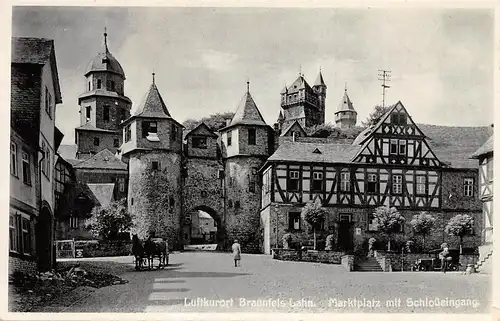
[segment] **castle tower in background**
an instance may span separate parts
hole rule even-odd
[[[281,92],[281,107],[283,110],[283,128],[290,126],[297,120],[303,128],[317,125],[324,124],[325,120],[325,111],[326,91],[327,87],[324,82],[323,77],[320,70],[314,86],[312,87],[308,84],[302,74],[293,82],[291,86],[284,88]]]
[[[156,86],[153,72],[153,81],[144,99],[133,115],[122,123],[124,143],[121,148],[122,157],[128,162],[129,172],[128,208],[133,218],[134,226],[131,233],[138,234],[139,238],[144,239],[152,232],[157,237],[167,237],[171,247],[178,247],[181,234],[181,189],[182,125],[172,118]]]
[[[84,91],[78,98],[78,103],[80,107],[80,126],[75,129],[75,142],[77,146],[76,158],[84,160],[105,149],[109,149],[112,153],[116,153],[122,142],[122,137],[120,129],[120,122],[126,119],[130,116],[131,100],[124,93],[124,88],[125,74],[120,64],[117,60],[109,51],[107,44],[107,34],[105,31],[103,49],[89,63],[85,72],[85,87]]]
[[[343,97],[338,107],[336,112],[334,113],[336,126],[340,128],[351,128],[355,126],[357,121],[357,113],[354,108],[352,103],[347,93],[347,85],[345,88]]]
[[[220,130],[225,168],[225,195],[226,211],[225,224],[227,231],[228,241],[232,242],[234,239],[238,239],[242,246],[242,251],[257,253],[260,249],[260,221],[261,191],[259,185],[259,179],[258,170],[273,151],[273,129],[266,124],[258,108],[249,91],[247,82],[247,91],[244,95],[233,118],[227,127]]]

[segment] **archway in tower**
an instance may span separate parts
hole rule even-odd
[[[40,271],[46,271],[51,269],[53,261],[53,235],[52,237],[53,229],[53,221],[51,211],[48,204],[43,204],[39,216],[36,226],[36,251],[38,258],[38,267]]]
[[[209,250],[222,250],[224,245],[225,233],[222,218],[216,211],[209,207],[205,206],[198,206],[191,209],[187,212],[188,219],[183,228],[183,244],[185,245],[185,249],[203,248]]]

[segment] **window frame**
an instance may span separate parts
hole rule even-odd
[[[227,134],[227,146],[231,146],[232,144],[232,131],[228,131]]]
[[[52,119],[52,116],[51,95],[49,91],[48,87],[45,87],[45,110],[50,119]]]
[[[118,138],[114,138],[113,141],[113,146],[117,148],[120,146],[119,141],[119,139]]]
[[[342,171],[340,174],[340,181],[339,179],[340,187],[340,192],[346,193],[351,191],[350,184],[351,183],[350,176],[350,172],[348,171]]]
[[[367,230],[370,232],[379,232],[379,230],[375,223],[374,224],[375,218],[375,217],[373,213],[368,213],[367,222]]]
[[[256,145],[256,129],[254,128],[248,128],[248,145],[252,145],[252,146]]]
[[[10,173],[17,178],[18,178],[18,154],[18,150],[17,145],[15,142],[11,142],[10,149],[10,158],[11,156],[10,162],[11,160],[10,169]]]
[[[174,124],[172,124],[171,127],[171,133],[172,141],[176,141],[177,139],[178,134],[177,131],[177,126]]]
[[[151,170],[155,171],[159,171],[161,168],[160,162],[157,160],[152,160],[151,163]]]
[[[21,159],[22,163],[23,179],[23,183],[29,186],[33,185],[32,184],[31,175],[31,161],[28,152],[23,150],[21,154],[22,155]],[[44,173],[44,175],[46,175],[47,176],[48,175]]]
[[[323,192],[324,190],[324,176],[322,171],[313,171],[311,176],[312,178],[311,191],[314,192]]]
[[[71,215],[70,218],[70,228],[73,229],[78,229],[79,225],[79,217],[74,215]]]
[[[125,192],[125,178],[118,178],[119,190],[119,192]]]
[[[108,105],[103,105],[103,121],[105,122],[109,122],[110,120],[110,106]]]
[[[398,155],[403,155],[403,156],[407,154],[407,141],[405,140],[398,140]],[[404,147],[404,151],[402,153],[401,148]]]
[[[295,192],[300,191],[300,174],[299,170],[290,170],[288,171],[287,180],[287,191],[290,191]],[[292,183],[293,181],[293,185],[297,185],[295,186],[293,186],[295,188],[292,188]]]
[[[17,215],[10,213],[9,216],[9,252],[19,253],[19,250],[18,237],[16,225],[17,219]]]
[[[99,137],[94,137],[93,140],[93,145],[96,146],[100,146],[100,141]]]
[[[288,230],[291,231],[301,231],[302,227],[301,216],[300,212],[294,212],[290,211],[292,212],[288,212]],[[298,228],[296,228],[296,223],[298,224]]]
[[[367,194],[375,194],[379,193],[380,186],[379,181],[379,175],[376,173],[367,173],[367,183],[366,190]],[[375,180],[371,180],[370,178],[374,176]],[[374,190],[372,191],[370,187],[371,186],[373,186]]]
[[[463,182],[463,193],[464,197],[473,197],[474,195],[474,178],[470,177],[464,177]],[[468,183],[469,181],[470,183],[470,184]],[[468,195],[469,194],[471,195]]]
[[[415,178],[415,195],[426,195],[427,177],[426,175],[416,175]],[[422,187],[423,185],[423,191],[419,190],[419,186]],[[423,178],[423,182],[419,182],[419,178],[420,179]]]
[[[191,138],[191,144],[192,148],[201,149],[208,149],[208,143],[207,145],[208,140],[206,136],[197,135],[193,135]]]
[[[131,133],[131,124],[128,124],[124,129],[124,137],[125,135],[124,139],[126,143],[127,142],[131,141],[132,136]]]
[[[24,217],[21,217],[21,229],[22,247],[22,251],[24,255],[31,255],[32,248],[31,243],[31,231],[30,220]],[[25,222],[27,227],[25,229]]]
[[[393,195],[399,195],[403,194],[403,175],[401,174],[392,174],[392,178],[391,179],[392,185],[391,190]],[[400,178],[400,182],[396,182],[396,178]],[[396,186],[399,186],[399,191],[396,191]]]
[[[97,79],[97,89],[101,89],[102,87],[102,80],[101,79]]]
[[[390,155],[398,155],[399,149],[399,140],[395,139],[390,139],[389,150]],[[393,149],[394,146],[394,151]]]

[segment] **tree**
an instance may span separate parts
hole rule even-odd
[[[362,126],[366,128],[377,123],[381,116],[385,114],[388,110],[389,112],[390,107],[385,107],[379,105],[375,106],[374,111],[370,113],[365,122],[362,122]]]
[[[398,211],[395,207],[381,206],[376,208],[373,214],[374,218],[374,222],[377,228],[378,229],[387,234],[389,239],[388,244],[388,251],[392,250],[391,249],[391,236],[393,233],[400,232],[403,225],[405,221],[405,219]]]
[[[313,230],[314,240],[314,248],[316,251],[316,229],[320,228],[325,219],[327,212],[322,206],[320,199],[316,199],[316,201],[311,201],[306,204],[302,210],[301,213],[302,218],[311,226]]]
[[[469,215],[465,214],[458,214],[450,219],[445,228],[445,232],[450,235],[454,236],[458,236],[460,240],[460,254],[462,254],[463,237],[472,232],[474,226],[474,222],[473,218]]]
[[[340,129],[329,123],[324,123],[326,124],[315,125],[308,127],[305,128],[306,134],[310,137],[326,138],[329,137],[338,137],[340,133]]]
[[[110,202],[109,205],[93,207],[90,218],[86,220],[86,226],[93,237],[101,237],[107,240],[117,239],[119,233],[126,232],[132,227],[132,218],[127,209],[126,200],[122,198],[122,200]]]
[[[222,128],[226,126],[227,120],[231,120],[235,114],[232,112],[226,112],[224,113],[216,113],[206,117],[201,118],[201,120],[192,119],[192,118],[185,120],[183,123],[187,131],[192,130],[202,122],[203,122],[214,131],[217,131]]]
[[[422,247],[424,250],[425,246],[425,238],[427,234],[429,234],[435,223],[435,219],[433,216],[426,212],[422,212],[419,214],[414,215],[410,223],[415,234],[419,234],[422,235],[423,240]]]

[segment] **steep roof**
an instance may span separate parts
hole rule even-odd
[[[493,152],[494,145],[494,141],[493,134],[480,148],[473,153],[471,157],[473,158],[477,158],[480,156]]]
[[[289,124],[286,128],[283,129],[281,135],[279,136],[287,136],[288,132],[294,127],[295,127],[301,131],[303,135],[306,135],[306,133],[304,129],[296,119],[294,122],[290,123]]]
[[[283,142],[271,157],[269,157],[268,161],[292,161],[308,163],[345,163],[349,162],[359,149],[361,147],[348,144],[335,144],[292,142]],[[314,151],[317,149],[319,153]]]
[[[226,128],[228,128],[237,125],[248,125],[267,126],[258,108],[249,91],[247,91],[244,95],[240,102],[238,107],[230,123]]]
[[[112,152],[107,149],[104,149],[88,159],[73,165],[75,169],[85,168],[90,169],[108,169],[123,170],[127,170],[127,164],[123,162],[115,156]]]
[[[187,137],[196,134],[196,135],[209,136],[217,138],[218,137],[210,128],[210,127],[203,122],[202,122],[199,124],[194,128],[185,134],[184,137]]]
[[[321,71],[320,71],[318,75],[314,84],[314,86],[325,86],[326,88],[326,85],[323,79],[323,77]]]
[[[87,184],[89,188],[92,192],[95,197],[99,202],[101,206],[105,206],[109,204],[113,199],[113,195],[115,184],[113,183],[98,183],[94,184],[88,183]]]
[[[55,101],[56,104],[62,103],[62,99],[59,82],[57,65],[56,61],[54,40],[43,38],[19,37],[11,37],[11,64],[28,64],[43,65],[50,63],[54,83]]]
[[[162,97],[156,85],[153,80],[153,82],[141,103],[134,114],[134,116],[146,117],[159,118],[172,118]]]
[[[118,61],[109,51],[107,44],[107,35],[108,34],[104,33],[104,45],[101,52],[98,53],[88,64],[85,72],[85,76],[92,72],[100,72],[105,71],[113,73],[120,75],[125,79],[125,74],[122,67]]]
[[[356,112],[350,99],[347,93],[347,89],[346,91],[345,89],[343,97],[337,108],[337,111],[334,113],[337,113],[343,111],[347,111]]]
[[[312,91],[312,89],[305,79],[302,74],[301,74],[287,89],[288,93],[293,93],[297,92],[302,89],[304,89],[307,91]]]

